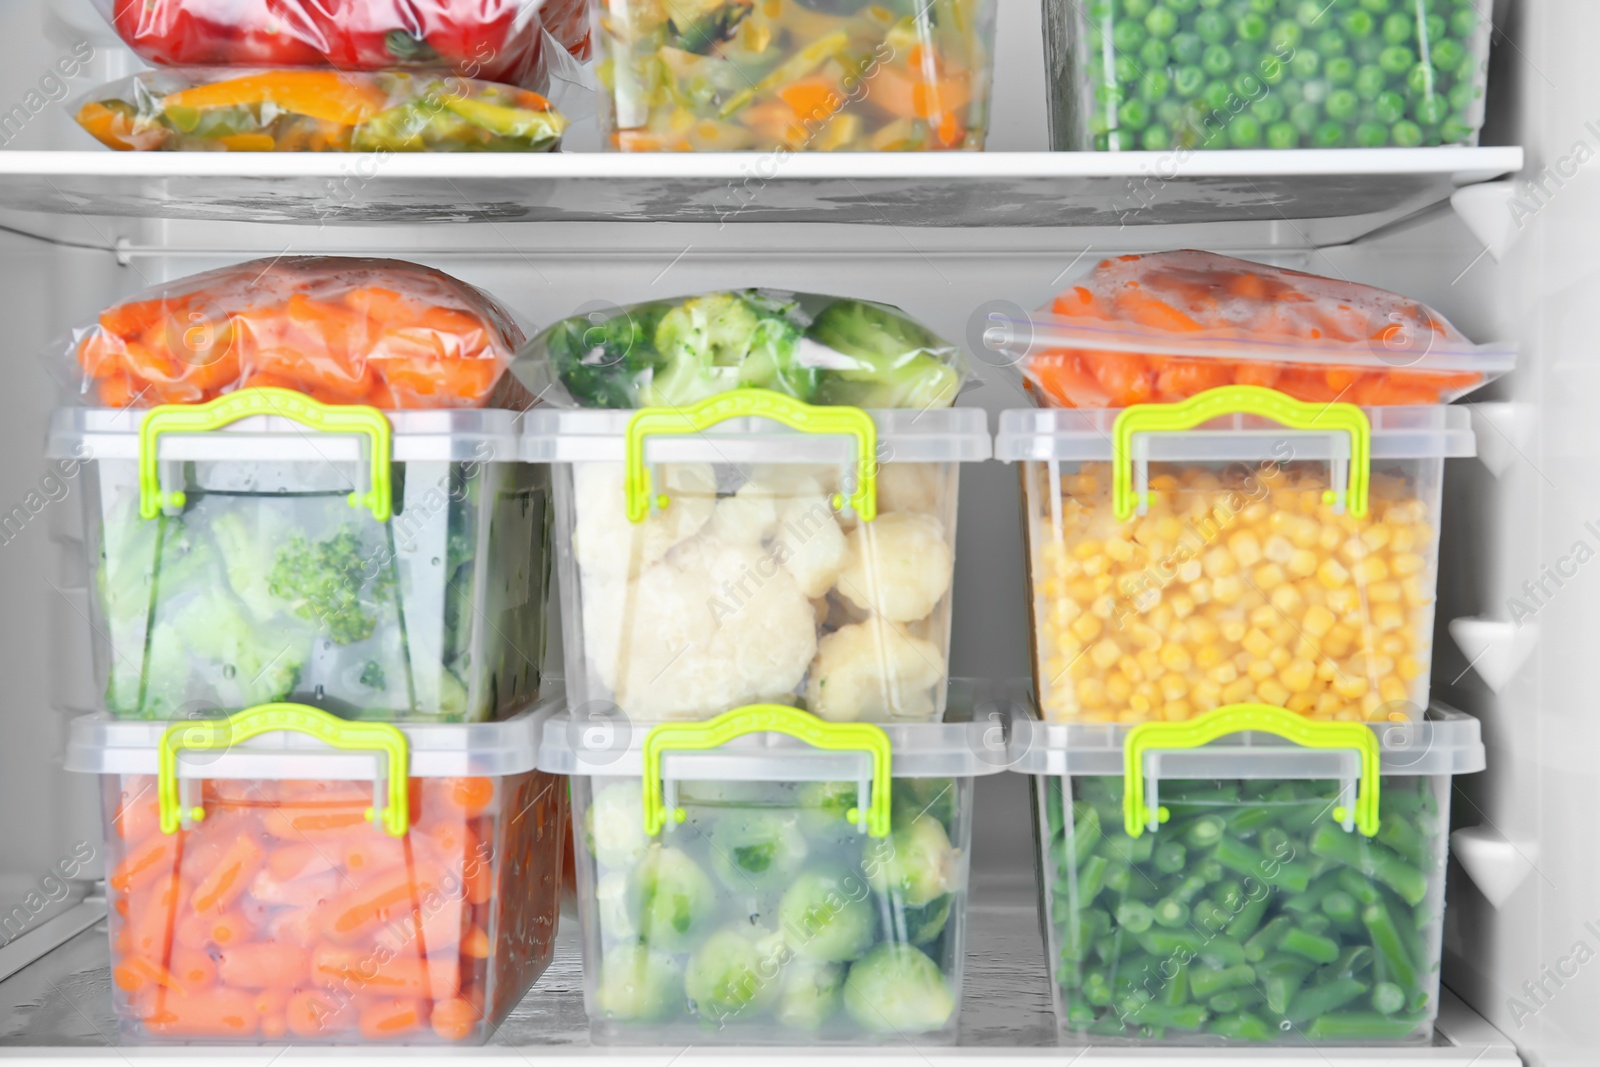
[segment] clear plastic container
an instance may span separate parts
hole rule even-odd
[[[1226,704],[1257,701],[1325,720],[1415,718],[1428,704],[1444,459],[1476,453],[1468,411],[1450,407],[1353,408],[1349,405],[1300,404],[1270,390],[1235,386],[1200,395],[1184,403],[1118,410],[1029,409],[1003,412],[996,442],[997,458],[1020,463],[1025,518],[1035,684],[1043,717],[1056,721],[1119,722],[1184,719]]]
[[[941,717],[947,678],[959,466],[990,455],[985,413],[974,409],[882,411],[812,407],[775,393],[743,388],[688,408],[633,411],[536,409],[525,416],[532,460],[553,462],[567,687],[574,706],[605,703],[638,720],[703,719],[749,703],[797,704],[830,720],[927,721]]]
[[[531,710],[501,724],[414,726],[346,722],[305,706],[276,704],[221,719],[175,723],[118,722],[100,713],[72,723],[66,769],[100,776],[106,828],[113,1004],[123,1043],[373,1044],[481,1043],[507,1015],[547,966],[553,949],[568,798],[564,781],[536,769],[540,728],[549,710]]]
[[[1194,250],[1106,258],[1037,313],[1005,324],[998,350],[1016,361],[1030,393],[1042,407],[1119,408],[1147,402],[1170,403],[1222,385],[1243,384],[1270,387],[1303,401],[1342,401],[1364,406],[1411,406],[1452,401],[1513,369],[1515,347],[1502,343],[1476,344],[1427,305],[1378,288]]]
[[[355,719],[455,722],[504,718],[535,702],[541,685],[550,561],[549,468],[522,461],[518,415],[506,411],[390,412],[320,406],[295,392],[246,389],[206,406],[137,410],[62,409],[53,418],[47,448],[50,457],[82,461],[95,666],[105,709],[120,718],[167,720],[232,713],[263,703],[290,699]]]
[[[652,0],[599,0],[597,30],[603,130],[610,148],[625,151],[864,151],[982,149],[988,124],[995,0],[826,0],[720,0],[667,6]]]
[[[571,776],[587,1011],[595,1039],[606,1043],[783,1045],[950,1042],[958,1029],[965,947],[974,778],[1004,769],[1005,751],[985,748],[991,725],[970,720],[971,697],[958,685],[950,723],[885,725],[825,723],[788,706],[737,709],[707,723],[655,725],[579,708],[549,720],[540,765]]]
[[[1180,150],[1242,148],[1325,148],[1476,144],[1484,117],[1491,30],[1488,12],[1471,2],[1422,4],[1336,0],[1325,2],[1227,0],[1217,3],[1154,5],[1146,0],[1093,0],[1087,3],[1044,4],[1044,35],[1052,146],[1058,150]]]
[[[1041,906],[1058,1023],[1065,1039],[1103,1044],[1429,1045],[1437,1013],[1452,776],[1484,769],[1478,721],[1436,706],[1424,721],[1401,724],[1320,723],[1264,706],[1235,706],[1192,723],[1139,725],[1035,724],[1012,731],[1016,771],[1032,775]]]

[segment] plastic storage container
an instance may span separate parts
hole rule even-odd
[[[549,471],[521,459],[518,415],[501,410],[391,412],[326,406],[286,390],[251,389],[225,395],[211,404],[136,410],[63,409],[54,414],[47,447],[50,457],[82,460],[96,671],[106,710],[121,718],[171,720],[236,712],[263,703],[293,699],[351,718],[405,721],[483,721],[509,716],[537,699],[541,681],[549,571]]]
[[[685,408],[626,410],[534,410],[525,416],[532,459],[553,461],[567,686],[572,705],[611,704],[635,720],[704,719],[749,703],[796,703],[830,720],[929,721],[941,716],[946,688],[959,464],[989,458],[985,413],[974,409],[867,411],[842,407],[815,407],[764,389],[738,389]]]
[[[580,710],[552,718],[546,728],[542,767],[571,775],[587,1009],[594,1037],[605,1042],[646,1044],[936,1042],[954,1039],[963,971],[974,777],[1003,769],[1006,753],[983,747],[985,724],[829,724],[789,707],[759,706],[731,711],[706,723],[652,725]]]
[[[793,151],[982,149],[988,124],[995,0],[841,0],[819,4],[808,0],[717,0],[685,5],[663,5],[653,0],[599,0],[598,45],[603,130],[611,147],[625,151],[789,150]]]
[[[567,799],[566,783],[536,769],[542,710],[531,710],[501,724],[412,726],[347,722],[305,706],[275,703],[222,719],[167,724],[119,722],[98,713],[72,723],[66,769],[100,775],[106,826],[113,1003],[125,1043],[474,1043],[484,1041],[543,971],[554,947]]]
[[[1089,3],[1046,3],[1044,33],[1052,144],[1058,150],[1178,150],[1235,148],[1360,147],[1476,144],[1484,115],[1491,27],[1487,13],[1471,2],[1411,4],[1378,0],[1334,0],[1327,2],[1228,0],[1218,3],[1153,4],[1148,0],[1095,0]]]
[[[1356,408],[1347,404],[1304,404],[1261,387],[1230,386],[1172,405],[1146,405],[1121,411],[1033,409],[1002,413],[996,456],[1021,463],[1036,691],[1046,719],[1098,722],[1184,719],[1229,703],[1266,702],[1323,720],[1415,718],[1427,707],[1444,459],[1476,452],[1467,410],[1448,407]]]
[[[1240,704],[1191,722],[1121,725],[1039,724],[1013,731],[1017,771],[1032,774],[1041,902],[1058,1023],[1065,1037],[1098,1043],[1365,1045],[1430,1043],[1437,1010],[1452,776],[1484,769],[1477,720],[1436,706],[1422,722],[1380,725],[1314,722],[1279,708]]]

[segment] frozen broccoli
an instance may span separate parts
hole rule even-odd
[[[959,855],[953,847],[942,824],[931,816],[921,815],[894,829],[888,838],[869,839],[864,846],[862,865],[873,890],[888,897],[901,906],[918,907],[929,904],[953,889],[958,879]]]
[[[686,949],[715,917],[717,894],[711,880],[686,852],[657,845],[652,847],[632,871],[629,886],[629,906],[638,923],[642,938],[652,947],[668,953]]]
[[[859,300],[837,300],[819,314],[807,333],[809,338],[848,358],[853,366],[829,369],[820,380],[817,402],[871,408],[939,408],[952,406],[963,377],[951,364],[954,348],[892,308]]]
[[[636,385],[663,362],[654,345],[655,329],[671,304],[643,304],[598,323],[583,315],[567,319],[553,326],[545,338],[553,370],[572,397],[583,407],[630,408],[637,405]]]
[[[346,527],[330,538],[315,543],[297,533],[278,549],[275,562],[266,580],[272,595],[284,601],[295,614],[318,627],[337,644],[346,645],[370,638],[377,625],[377,601],[391,589],[394,580],[389,566],[378,566],[354,527]]]
[[[660,1020],[677,1014],[682,1010],[684,998],[683,975],[671,958],[640,944],[625,944],[612,949],[602,959],[593,1002],[601,1018],[642,1021]]]
[[[721,816],[710,834],[713,869],[724,884],[735,892],[760,891],[788,885],[807,859],[808,847],[794,814],[753,809],[736,809]]]
[[[236,508],[213,512],[208,523],[210,534],[219,552],[224,572],[233,591],[258,620],[271,619],[286,606],[271,590],[268,576],[269,562],[275,558],[284,533],[279,522],[274,521],[279,509],[268,506],[253,508],[248,519]]]
[[[219,666],[210,680],[218,701],[226,708],[244,708],[282,700],[293,691],[305,666],[307,649],[302,635],[253,621],[233,593],[214,584],[171,613],[173,628],[194,661],[208,661]],[[147,693],[161,681],[153,676],[147,680]],[[194,662],[182,667],[185,680],[195,668]]]
[[[839,868],[821,867],[802,872],[783,895],[779,905],[779,919],[787,943],[798,958],[818,962],[847,962],[858,958],[873,944],[876,932],[876,913],[870,902],[868,887],[859,876]]]
[[[782,964],[786,955],[781,937],[750,928],[747,924],[735,924],[713,932],[690,956],[685,973],[685,989],[695,1011],[700,1015],[722,1021],[749,1018],[769,1007],[777,997]]]
[[[818,1031],[839,1008],[845,972],[844,964],[822,963],[805,960],[794,960],[785,967],[775,1015],[781,1025],[799,1030]]]
[[[638,779],[612,783],[598,792],[585,813],[584,827],[590,850],[602,867],[614,870],[631,868],[648,850],[651,841],[644,829],[642,788]]]
[[[795,364],[801,332],[786,318],[765,315],[740,294],[722,292],[688,299],[668,311],[657,327],[653,342],[663,361],[641,393],[641,400],[647,405],[683,406],[738,387],[778,389],[809,400],[815,381],[813,373]]]
[[[843,996],[844,1005],[851,1018],[863,1028],[874,1032],[907,1034],[937,1030],[948,1022],[955,1009],[954,996],[938,965],[922,951],[909,945],[886,942],[877,946],[852,965],[846,978]]]

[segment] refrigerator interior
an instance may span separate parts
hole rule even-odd
[[[983,343],[988,312],[1040,306],[1076,273],[1107,253],[1201,247],[1390,288],[1430,304],[1476,340],[1511,338],[1521,345],[1518,371],[1471,398],[1481,458],[1448,464],[1433,692],[1482,720],[1489,770],[1457,781],[1455,850],[1450,872],[1444,983],[1534,1064],[1589,1063],[1600,1044],[1600,897],[1586,801],[1600,747],[1588,681],[1600,616],[1600,483],[1582,463],[1600,457],[1600,428],[1591,399],[1600,385],[1585,313],[1600,296],[1600,196],[1592,163],[1600,148],[1600,75],[1591,59],[1600,10],[1580,1],[1500,4],[1485,145],[1524,147],[1523,173],[1402,218],[1317,219],[1301,205],[1233,222],[1224,201],[1193,196],[1191,178],[1228,161],[1180,161],[1171,179],[1127,174],[1067,198],[1092,225],[938,225],[946,208],[968,223],[1009,202],[1004,220],[1070,221],[1071,212],[1026,204],[997,178],[991,200],[929,197],[921,220],[903,198],[874,225],[867,193],[853,203],[850,223],[828,223],[825,203],[802,222],[755,221],[786,200],[784,167],[801,174],[811,161],[762,157],[734,175],[738,207],[714,222],[639,222],[612,208],[613,221],[485,221],[471,156],[449,171],[459,208],[448,221],[388,223],[386,174],[321,169],[282,195],[320,183],[335,210],[301,224],[197,219],[176,193],[169,219],[101,214],[92,197],[59,190],[49,212],[34,211],[41,182],[20,183],[0,158],[0,315],[9,326],[11,383],[0,395],[0,517],[0,597],[6,605],[0,759],[0,943],[25,937],[67,906],[61,869],[102,835],[93,780],[63,773],[59,759],[70,715],[93,706],[77,485],[46,470],[40,443],[59,389],[50,372],[62,337],[110,302],[152,284],[243,260],[303,253],[390,255],[436,266],[494,294],[532,327],[592,307],[724,287],[764,286],[857,295],[896,304],[970,351],[978,381],[963,401],[994,412],[1025,404],[1015,373]],[[1025,778],[1003,774],[980,781],[972,872],[996,911],[972,930],[970,998],[993,998],[997,1012],[974,1023],[970,1042],[996,1048],[1054,1040],[1034,910],[1033,845]],[[75,96],[136,66],[85,0],[11,0],[0,11],[0,114],[8,153],[83,150],[89,140],[69,118]],[[1030,669],[1015,469],[997,462],[964,471],[951,674],[979,678],[1021,678]],[[991,152],[1041,152],[1046,146],[1044,75],[1035,2],[1001,0]],[[516,1024],[572,1031],[577,973],[552,968]],[[240,216],[273,216],[275,193],[265,183],[235,200]],[[253,175],[250,157],[206,157],[204,173]],[[638,184],[687,160],[627,159]],[[1482,1029],[1482,1062],[1512,1062],[1505,1041]],[[94,52],[70,82],[50,73],[57,58]],[[605,215],[605,195],[575,181],[561,189]],[[1269,205],[1295,187],[1263,176],[1257,190]],[[5,1045],[39,1044],[37,1033],[0,1029]],[[560,1012],[533,1004],[552,988],[565,995]],[[1343,196],[1329,216],[1363,216]],[[138,182],[138,196],[160,195],[158,178]],[[93,188],[116,191],[115,166]],[[15,1025],[18,997],[0,996]],[[1351,195],[1381,195],[1382,179]],[[86,1046],[100,1043],[69,1017]],[[1472,1017],[1447,1004],[1446,1020]]]

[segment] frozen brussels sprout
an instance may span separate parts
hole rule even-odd
[[[714,917],[717,895],[711,880],[692,858],[682,851],[657,845],[652,847],[634,869],[629,882],[628,901],[631,912],[636,918],[641,936],[652,947],[669,953],[685,950]]]
[[[957,882],[959,858],[941,822],[928,815],[920,815],[893,830],[886,839],[868,839],[863,848],[862,865],[872,889],[903,906],[918,907],[929,904],[952,890]]]
[[[603,956],[595,992],[595,1006],[601,1018],[655,1022],[682,1012],[684,997],[684,979],[679,969],[670,957],[638,944],[626,944],[612,949]]]
[[[685,975],[685,989],[694,1009],[701,1016],[722,1021],[748,1019],[769,1008],[778,997],[782,966],[787,954],[781,937],[743,925],[732,925],[712,933],[690,956]]]
[[[612,783],[597,793],[585,814],[585,832],[590,850],[602,867],[615,870],[631,868],[644,854],[650,845],[650,837],[645,833],[641,782],[637,780]]]
[[[954,996],[938,965],[922,951],[909,945],[886,942],[878,945],[851,966],[845,981],[843,1000],[847,1012],[858,1025],[869,1031],[904,1034],[937,1030],[947,1023],[955,1009]]]
[[[894,778],[892,798],[892,813],[895,824],[900,825],[926,813],[937,819],[949,830],[953,825],[959,800],[956,780],[948,778]]]
[[[790,948],[798,958],[818,962],[847,962],[858,958],[874,943],[876,930],[876,914],[870,902],[868,886],[859,875],[837,867],[823,866],[802,872],[783,895],[778,906],[782,931]]]
[[[796,959],[784,969],[781,988],[775,1015],[780,1025],[799,1030],[818,1031],[839,1008],[845,972],[844,965]]]
[[[890,921],[894,931],[894,940],[919,946],[925,946],[937,939],[946,927],[953,906],[953,895],[947,894],[927,904],[920,906],[908,906],[893,910]]]
[[[832,834],[847,830],[855,831],[855,824],[847,821],[848,812],[857,807],[858,787],[855,782],[809,782],[800,787],[798,801],[801,808],[801,819],[807,833],[818,836]]]
[[[628,902],[628,875],[620,871],[612,871],[601,876],[597,882],[595,892],[601,936],[609,944],[624,941],[636,941],[638,936],[638,928]]]
[[[712,865],[716,874],[729,889],[739,893],[765,890],[788,885],[804,864],[808,854],[807,842],[800,829],[798,816],[792,813],[745,809],[727,812],[715,824],[710,835]]]

